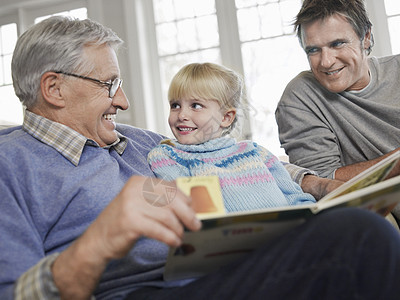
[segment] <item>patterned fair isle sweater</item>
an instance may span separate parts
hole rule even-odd
[[[259,209],[272,207],[315,203],[315,199],[309,194],[303,192],[299,185],[292,181],[291,177],[275,155],[256,143],[249,141],[236,142],[233,138],[222,137],[197,145],[184,145],[174,140],[166,140],[152,150],[147,157],[151,168],[157,177],[172,181],[178,177],[217,175],[219,178],[226,211],[230,212]]]

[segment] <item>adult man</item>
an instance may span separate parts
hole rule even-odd
[[[83,21],[52,17],[32,27],[18,39],[12,63],[13,79],[16,93],[27,108],[23,126],[1,131],[0,139],[0,237],[0,299],[89,299],[93,294],[100,299],[187,299],[217,298],[258,299],[264,295],[276,300],[298,296],[309,299],[313,297],[363,296],[390,298],[400,277],[400,238],[387,222],[377,215],[357,209],[335,210],[321,214],[251,254],[242,260],[215,273],[201,278],[166,282],[162,277],[168,246],[180,245],[184,226],[190,230],[197,230],[201,227],[190,204],[190,200],[177,190],[172,202],[164,200],[163,182],[145,177],[152,175],[146,160],[147,152],[161,140],[160,135],[128,126],[115,126],[114,119],[118,109],[128,109],[128,102],[121,87],[120,73],[115,51],[121,40],[110,30],[90,20]],[[336,225],[334,221],[339,218],[342,222]],[[174,188],[172,181],[168,186]],[[147,197],[145,191],[151,191]]]
[[[280,140],[288,155],[291,163],[317,171],[320,176],[346,181],[400,148],[400,55],[378,58],[368,56],[373,45],[373,37],[371,31],[372,24],[369,20],[362,0],[323,0],[319,1],[305,0],[296,18],[295,25],[300,42],[307,55],[311,70],[303,72],[290,82],[283,94],[276,111]],[[400,163],[392,172],[392,176],[400,174]],[[400,218],[400,205],[394,210],[396,217]]]

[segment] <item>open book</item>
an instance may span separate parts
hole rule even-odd
[[[253,250],[258,246],[305,222],[309,218],[321,211],[335,207],[359,207],[373,211],[385,216],[400,202],[400,176],[385,180],[387,176],[400,158],[400,152],[397,152],[361,173],[332,192],[314,204],[280,207],[234,213],[225,213],[218,177],[214,176],[202,177],[183,177],[177,179],[177,185],[184,193],[191,195],[197,215],[202,221],[202,229],[197,232],[186,231],[183,240],[183,244],[177,248],[170,248],[164,273],[164,280],[171,280],[201,276],[210,272],[237,259],[244,254]]]

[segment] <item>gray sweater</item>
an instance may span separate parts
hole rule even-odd
[[[281,143],[289,157],[291,163],[317,171],[320,176],[332,178],[336,169],[343,166],[373,159],[400,147],[400,55],[379,58],[371,57],[369,61],[371,80],[368,86],[359,92],[331,93],[319,84],[310,71],[302,72],[289,83],[277,107],[276,115]]]
[[[288,155],[291,163],[316,171],[323,177],[333,178],[336,169],[343,166],[374,159],[400,147],[400,55],[379,58],[371,57],[369,61],[371,80],[368,86],[357,92],[332,93],[321,86],[310,71],[302,72],[288,84],[277,107],[276,115],[279,131],[280,142]],[[400,204],[392,211],[396,217],[400,219]]]

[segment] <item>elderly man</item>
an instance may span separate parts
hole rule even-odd
[[[198,231],[201,225],[190,204],[190,200],[178,190],[171,203],[152,205],[143,190],[146,184],[154,189],[153,196],[162,202],[165,184],[173,188],[175,182],[163,183],[153,177],[146,160],[147,153],[163,138],[157,134],[129,126],[115,125],[115,115],[119,109],[128,109],[128,102],[122,89],[116,50],[121,41],[112,31],[90,20],[79,21],[58,17],[52,17],[32,27],[18,39],[12,63],[13,79],[16,93],[27,109],[22,126],[4,130],[0,132],[0,262],[0,299],[88,299],[94,295],[97,299],[252,299],[323,298],[354,297],[375,299],[381,297],[387,299],[399,293],[400,259],[400,237],[383,218],[373,213],[356,209],[339,209],[320,214],[236,262],[202,278],[170,281],[163,281],[163,270],[169,246],[179,246],[185,228]]]

